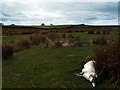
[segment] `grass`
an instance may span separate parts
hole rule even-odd
[[[81,60],[87,56],[92,54],[91,52],[92,48],[91,46],[75,48],[41,48],[38,46],[33,46],[31,49],[22,51],[15,54],[12,60],[7,61],[3,61],[3,88],[32,88],[30,87],[39,88],[84,88],[90,88],[92,87],[90,83],[84,79],[79,77],[74,76],[74,75],[76,72],[80,72],[83,65],[84,64],[80,64]],[[96,87],[105,87],[105,84],[100,84]]]
[[[14,40],[20,38],[29,38],[30,35],[12,35],[10,36],[2,36],[2,40]]]
[[[115,38],[115,35],[117,38],[117,32],[112,32],[109,34],[89,34],[86,32],[73,32],[71,33],[66,33],[69,34],[73,34],[75,36],[79,36],[81,40],[83,40],[88,41],[93,39],[94,38],[104,36],[110,36]],[[61,33],[60,32],[60,34],[61,34]]]
[[[94,47],[102,47],[100,46],[92,46],[88,45],[86,46],[81,47],[63,48],[42,48],[39,46],[32,46],[31,49],[29,49],[15,53],[12,59],[10,60],[3,60],[2,65],[3,73],[2,71],[3,75],[2,80],[4,81],[2,82],[3,88],[32,88],[30,87],[37,88],[92,88],[91,84],[86,80],[83,78],[74,76],[74,74],[80,72],[84,64],[85,63],[79,63],[83,60],[89,55],[90,57],[93,53],[93,51],[92,51]],[[93,38],[101,35],[94,34],[90,34],[83,32],[81,33],[67,33],[70,34],[79,35],[82,40],[89,40]],[[2,40],[14,40],[17,38],[29,38],[29,35],[14,35],[12,36],[3,36]],[[97,88],[108,88],[110,87],[107,83],[103,82],[105,83],[99,83],[97,86]]]
[[[87,40],[85,41],[91,40],[91,39],[102,35],[93,34],[89,34],[86,32],[81,32],[79,33],[75,32],[71,34],[74,34],[72,35],[78,36],[82,39],[80,40]],[[69,32],[68,34],[70,34]]]
[[[116,37],[117,36],[117,32],[112,32],[109,34],[108,35],[106,34],[102,35],[104,34],[89,34],[86,32],[73,32],[71,33],[66,33],[68,34],[72,34],[76,36],[78,36],[82,39],[80,40],[86,40],[87,41],[92,39],[93,38],[103,36],[109,36]],[[22,37],[23,38],[29,38],[30,35],[13,35],[9,36],[2,36],[2,40],[14,40]],[[58,33],[56,34],[60,34],[62,33]]]

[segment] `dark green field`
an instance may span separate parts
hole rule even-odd
[[[34,44],[31,48],[26,50],[15,53],[14,54],[13,58],[10,60],[3,60],[3,83],[3,88],[32,88],[30,87],[37,88],[92,88],[91,84],[86,80],[85,79],[80,77],[77,77],[73,74],[80,72],[84,63],[80,63],[83,61],[87,62],[90,59],[85,59],[88,55],[89,57],[93,56],[93,52],[94,48],[102,47],[103,46],[90,45],[86,45],[81,47],[61,48],[43,48],[39,46],[34,46]],[[95,34],[81,33],[72,33],[70,34],[79,35],[81,40],[86,40],[86,41],[90,40],[95,37],[101,36],[101,34],[99,35]],[[30,36],[28,35],[16,35],[12,36],[3,36],[3,40],[14,40],[17,38],[27,38]],[[105,82],[101,82],[103,83],[98,83],[96,87],[99,88],[107,88],[111,87]],[[113,33],[111,33],[110,36],[113,36]]]

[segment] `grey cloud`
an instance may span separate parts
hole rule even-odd
[[[100,3],[96,2],[92,3],[86,2],[82,3],[84,2],[40,2],[26,3],[22,3],[14,2],[12,3],[3,3],[3,9],[2,14],[3,22],[7,24],[7,23],[9,24],[13,22],[16,24],[41,24],[43,22],[48,24],[51,23],[58,24],[71,23],[85,23],[89,24],[94,21],[103,20],[111,20],[113,21],[117,19],[118,18],[117,13],[118,15],[118,9],[117,11],[118,6],[117,3],[111,2],[113,3]]]

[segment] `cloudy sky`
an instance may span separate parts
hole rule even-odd
[[[18,25],[41,25],[41,23],[45,23],[46,25],[53,24],[81,24],[98,25],[118,25],[118,0],[104,0],[104,3],[103,0],[97,0],[100,2],[95,2],[95,0],[84,0],[84,3],[83,0],[69,0],[69,3],[68,0],[58,0],[57,2],[53,0],[52,0],[48,2],[48,0],[23,0],[19,1],[15,0],[3,0],[0,5],[1,9],[0,7],[0,22],[1,22],[7,25],[12,24],[12,23]]]

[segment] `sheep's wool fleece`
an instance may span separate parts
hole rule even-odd
[[[90,80],[91,77],[89,76],[92,75],[94,76],[95,74],[95,69],[94,65],[95,61],[90,61],[85,64],[83,70],[82,68],[82,72],[84,72],[83,76],[88,80]]]

